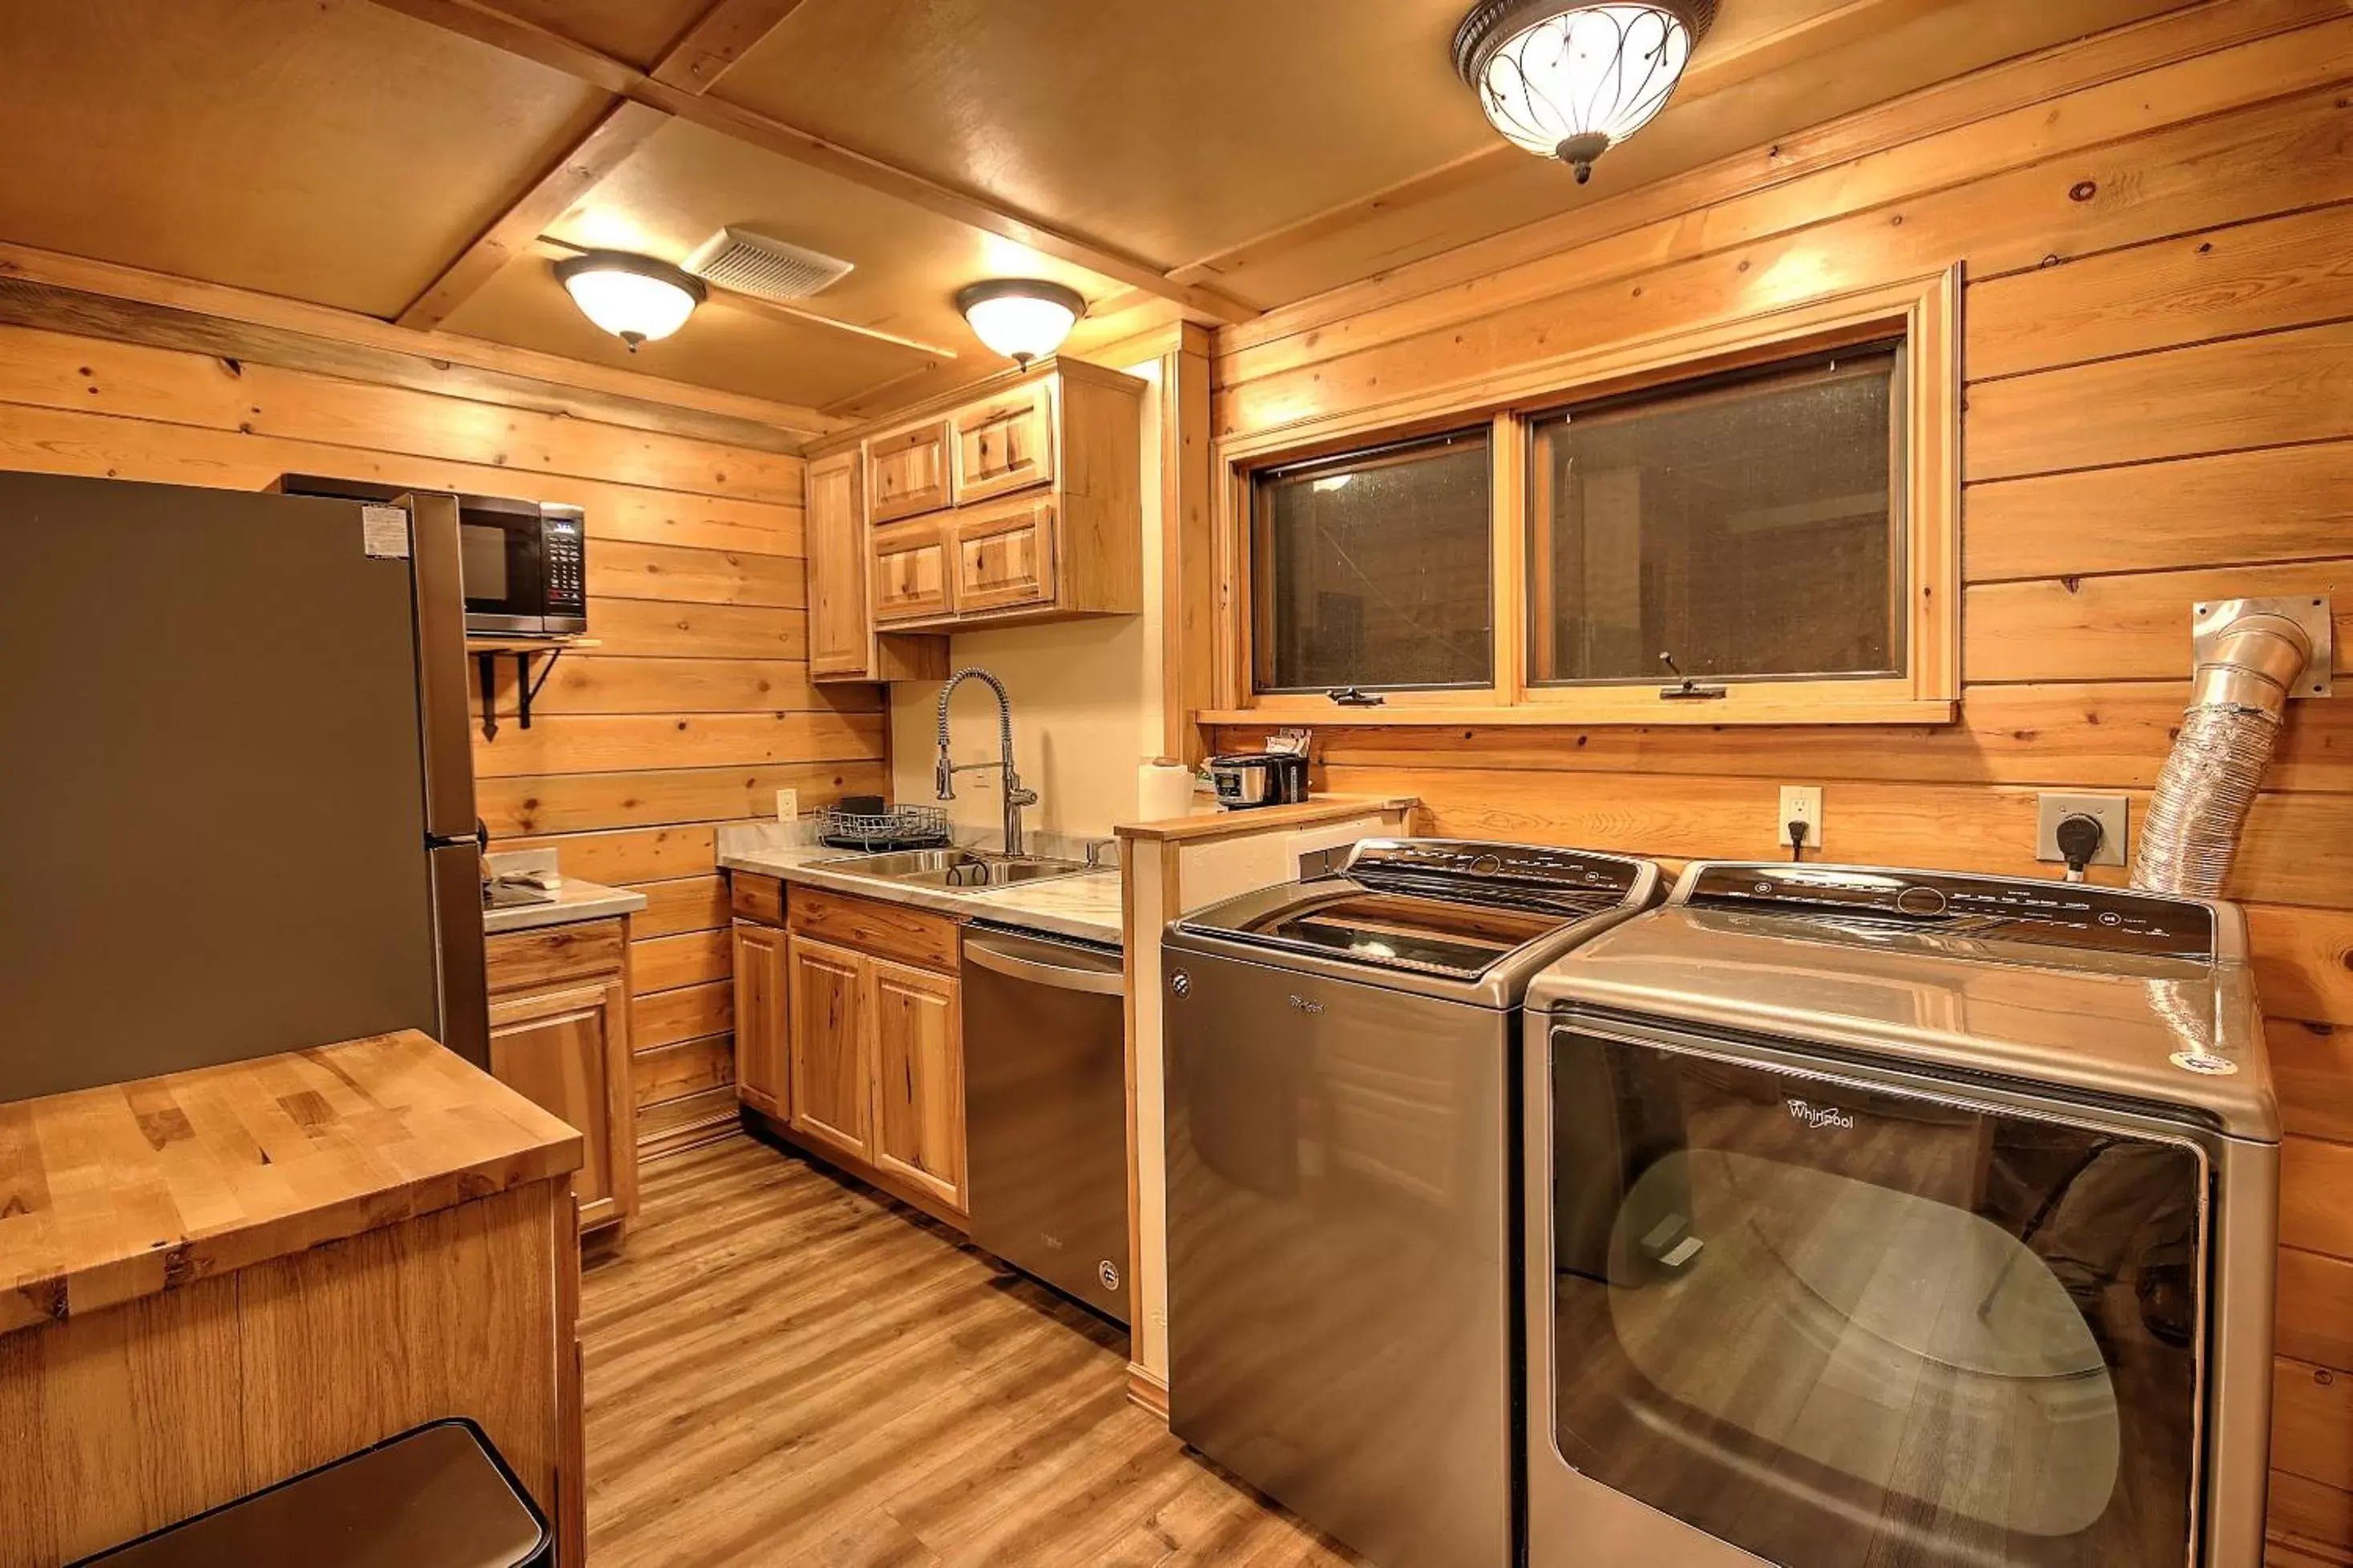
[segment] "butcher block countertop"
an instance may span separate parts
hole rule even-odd
[[[573,1171],[583,1159],[578,1132],[420,1033],[403,1032],[0,1106],[0,1333],[55,1322]]]

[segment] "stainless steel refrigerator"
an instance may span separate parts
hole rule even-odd
[[[407,1028],[422,1029],[477,1064],[488,1062],[478,831],[473,802],[457,510],[453,498],[425,493],[396,506],[33,474],[0,473],[0,1102]]]

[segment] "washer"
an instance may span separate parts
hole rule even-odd
[[[1514,1561],[1518,1005],[1528,979],[1572,946],[1655,903],[1662,884],[1650,862],[1571,850],[1463,841],[1380,839],[1360,843],[1336,876],[1269,889],[1205,909],[1170,927],[1165,938],[1171,1425],[1180,1438],[1385,1568],[1504,1568]]]
[[[1610,1562],[1826,1568],[1873,1564],[2241,1568],[2262,1560],[2280,1131],[2239,911],[2228,904],[2037,880],[1778,863],[1695,863],[1662,907],[1576,949],[1533,984],[1525,1006],[1528,1568]]]

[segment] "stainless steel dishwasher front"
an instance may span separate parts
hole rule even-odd
[[[1119,948],[976,923],[966,929],[963,971],[971,1239],[979,1247],[1125,1326],[1131,1320],[1124,964]]]

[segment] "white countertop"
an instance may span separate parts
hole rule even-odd
[[[860,875],[844,868],[820,865],[822,861],[838,861],[857,853],[834,847],[786,842],[785,830],[776,824],[725,824],[720,827],[719,863],[722,867],[854,895],[905,904],[956,917],[990,921],[1046,933],[1116,945],[1123,943],[1122,878],[1116,869],[1081,873],[1008,889],[955,890],[919,887]]]
[[[644,894],[575,879],[565,878],[558,897],[551,902],[484,909],[485,933],[496,934],[638,913],[647,908],[648,900]]]

